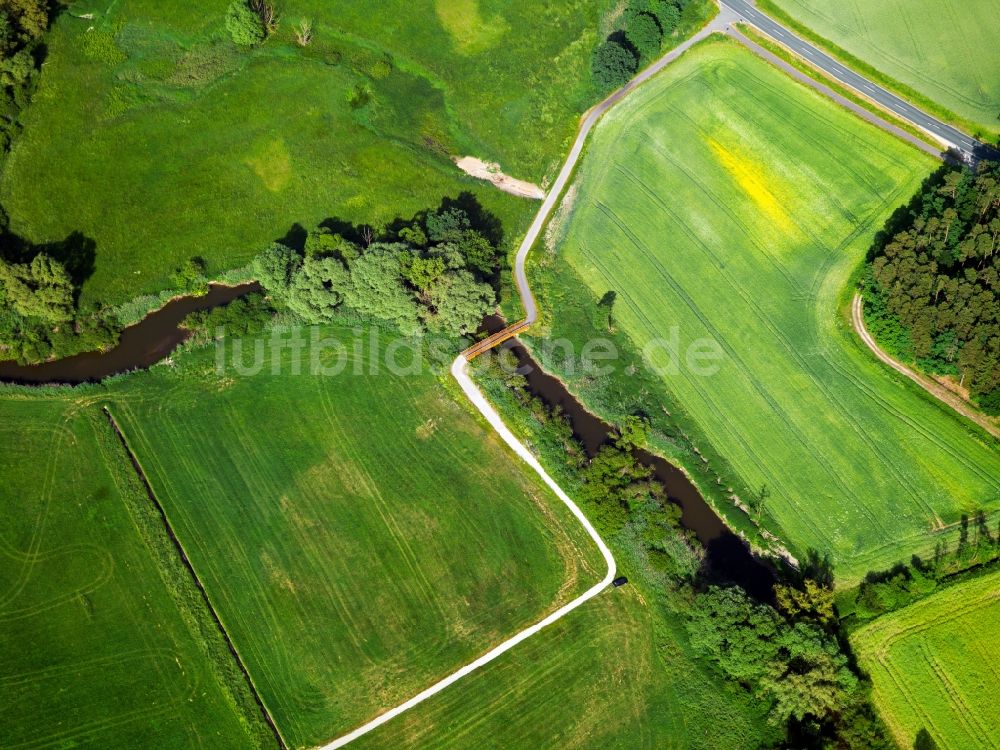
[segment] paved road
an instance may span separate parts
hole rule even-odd
[[[815,90],[861,118],[892,134],[931,156],[938,158],[943,154],[941,148],[933,146],[923,139],[891,123],[881,115],[881,109],[877,114],[838,93],[827,85],[811,77],[746,36],[733,25],[725,32],[732,38],[738,41],[754,53],[802,84]]]
[[[754,26],[762,32],[807,60],[833,78],[876,102],[905,120],[923,129],[948,146],[953,146],[970,157],[983,149],[983,144],[959,130],[936,119],[909,103],[846,67],[759,10],[749,0],[718,0],[722,8],[736,14],[738,18]]]
[[[868,331],[864,322],[862,297],[857,293],[853,298],[851,311],[853,327],[862,340],[880,361],[907,377],[960,414],[974,422],[995,437],[1000,438],[1000,427],[992,420],[972,408],[961,398],[933,379],[920,374],[893,358],[881,348]]]

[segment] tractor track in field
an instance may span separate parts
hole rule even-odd
[[[208,596],[206,589],[176,534],[143,469],[111,411],[105,405],[102,409],[112,429],[125,452],[149,500],[157,512],[171,542],[201,595],[204,604],[221,635],[233,659],[243,676],[253,698],[275,739],[280,750],[288,750],[288,746],[285,742],[273,718],[264,703],[245,665],[219,615]]]
[[[604,114],[638,87],[661,71],[694,45],[717,33],[728,36],[806,85],[833,99],[878,127],[906,140],[917,148],[940,155],[918,139],[841,97],[827,87],[802,74],[739,33],[734,24],[753,14],[752,23],[773,35],[776,24],[743,0],[719,0],[719,14],[702,29],[652,64],[625,85],[594,106],[583,115],[577,135],[559,173],[522,241],[515,257],[514,278],[525,315],[522,319],[466,349],[453,362],[451,373],[473,405],[514,452],[537,473],[579,520],[602,553],[609,568],[603,580],[577,598],[426,689],[407,701],[381,714],[365,724],[323,746],[318,750],[337,750],[407,711],[499,657],[504,653],[602,592],[614,579],[616,567],[613,555],[584,514],[546,472],[524,444],[518,440],[469,376],[468,363],[473,359],[528,329],[538,318],[537,303],[527,280],[526,259],[559,202],[574,172],[590,132]],[[944,139],[950,146],[955,140],[963,150],[983,145],[949,128]],[[927,130],[927,126],[897,112],[902,118]],[[789,36],[801,43],[791,32],[781,34],[786,44]],[[827,72],[841,81],[840,69]],[[925,118],[924,113],[909,107]]]
[[[961,398],[936,381],[915,371],[892,357],[879,346],[866,327],[863,314],[863,301],[860,294],[855,294],[851,304],[851,317],[854,330],[865,344],[879,360],[891,368],[914,382],[937,399],[982,428],[994,437],[1000,439],[1000,428],[995,421],[973,408]]]
[[[615,579],[616,565],[611,551],[581,510],[547,473],[532,453],[510,430],[467,373],[468,363],[474,358],[524,331],[537,320],[538,308],[528,283],[525,268],[526,258],[557,205],[574,171],[590,131],[605,113],[641,84],[651,78],[697,43],[718,32],[724,32],[733,17],[724,10],[716,18],[694,35],[672,50],[584,114],[577,136],[557,177],[522,242],[516,256],[514,273],[519,295],[525,312],[524,318],[462,352],[453,362],[451,372],[472,404],[513,451],[538,474],[580,522],[603,555],[608,567],[604,578],[581,595],[538,622],[519,632],[488,652],[439,681],[407,701],[381,714],[367,723],[323,746],[320,750],[335,750],[370,732],[443,690],[472,672],[484,666],[604,591]]]

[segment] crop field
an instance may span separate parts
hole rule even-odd
[[[280,3],[281,22],[277,33],[260,48],[241,50],[229,40],[223,23],[228,0],[206,2],[85,0],[60,15],[51,34],[39,90],[24,117],[25,128],[0,177],[0,202],[10,217],[12,230],[35,242],[70,242],[95,254],[95,271],[84,286],[83,301],[121,302],[167,286],[170,273],[191,256],[205,259],[210,274],[237,267],[298,224],[308,229],[328,218],[378,225],[438,204],[444,196],[471,190],[514,233],[528,218],[533,206],[461,173],[448,157],[465,154],[496,161],[513,176],[539,182],[563,148],[590,96],[589,61],[604,4],[567,0],[538,9],[536,3],[435,0],[369,3],[292,0]],[[312,21],[313,41],[305,48],[295,44],[295,30],[303,18]]]
[[[934,165],[930,160],[791,81],[732,42],[721,40],[702,44],[610,113],[597,129],[579,176],[572,212],[556,239],[556,258],[542,283],[553,295],[543,306],[553,311],[548,338],[593,336],[560,321],[562,298],[600,300],[609,290],[617,292],[613,319],[658,376],[649,414],[665,411],[685,419],[705,455],[721,456],[719,486],[733,485],[746,501],[764,494],[763,521],[799,554],[811,547],[831,553],[842,585],[934,545],[934,530],[959,522],[961,514],[1000,508],[1000,451],[985,435],[886,370],[856,343],[844,314],[848,280],[864,256],[872,236],[894,207],[907,199]],[[630,372],[621,371],[600,386],[626,408],[641,398]],[[686,358],[690,344],[715,341],[721,357],[707,372]],[[587,395],[595,381],[576,372],[569,380],[598,411],[610,411]],[[670,356],[676,335],[680,357]]]
[[[885,615],[850,636],[862,666],[873,678],[875,703],[901,747],[912,747],[917,731],[924,728],[942,750],[1000,748],[1000,714],[996,709],[996,686],[1000,676],[1000,648],[997,637],[1000,627],[1000,570],[944,590],[899,611]]]
[[[708,675],[679,648],[674,633],[657,629],[657,618],[634,586],[608,591],[467,679],[463,687],[447,690],[356,742],[358,750],[401,748],[445,750],[523,748],[573,750],[596,748],[642,749],[681,748],[712,750],[754,748],[761,737],[728,687]]]
[[[879,2],[864,0],[768,0],[774,5],[819,35],[893,79],[971,122],[994,132],[1000,128],[997,118],[1000,107],[1000,53],[994,31],[998,7],[995,0],[883,0]]]
[[[162,367],[128,380],[112,395],[112,407],[285,740],[294,748],[320,744],[391,708],[593,585],[605,573],[599,553],[566,509],[444,390],[432,374],[394,375],[369,356],[367,336],[363,353],[354,352],[347,329],[324,329],[324,336],[344,337],[352,358],[344,374],[327,377],[293,373],[289,350],[268,353],[261,375],[218,374],[211,349],[179,357],[177,369]]]
[[[99,410],[84,397],[4,397],[0,398],[0,560],[0,742],[5,748],[72,747],[143,747],[154,734],[159,748],[242,748],[275,745],[243,683],[230,692],[213,663],[221,639],[199,630],[198,601],[193,582],[177,579],[157,564],[156,549],[171,544],[141,488],[124,453]],[[250,709],[242,715],[236,707],[248,703]]]

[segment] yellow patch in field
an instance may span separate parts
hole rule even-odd
[[[496,15],[487,20],[481,16],[478,0],[436,0],[435,7],[439,21],[451,37],[454,45],[463,55],[475,54],[495,45],[510,29],[509,25],[502,16]]]
[[[244,161],[261,180],[266,188],[271,192],[276,192],[287,186],[291,179],[292,171],[291,158],[284,140],[279,138],[256,144],[249,155]]]
[[[763,213],[770,220],[783,231],[788,232],[793,230],[794,226],[789,215],[780,201],[768,187],[768,180],[763,166],[730,150],[715,140],[710,140],[709,145],[718,160],[730,175]]]

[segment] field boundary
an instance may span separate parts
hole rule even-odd
[[[759,9],[821,49],[866,77],[873,80],[901,98],[910,102],[943,121],[980,137],[999,134],[996,129],[975,122],[954,112],[950,108],[919,92],[911,86],[900,81],[838,45],[793,16],[787,11],[772,0],[754,0]]]
[[[1000,439],[1000,428],[986,416],[977,411],[943,386],[913,370],[884,351],[867,329],[864,320],[862,295],[855,293],[851,305],[851,317],[854,330],[864,343],[879,360],[894,370],[910,379],[930,394],[962,416],[972,421],[994,437]]]
[[[617,570],[613,554],[598,532],[576,504],[544,469],[538,460],[507,426],[498,413],[468,375],[468,359],[460,353],[452,363],[451,373],[469,400],[510,448],[533,469],[581,523],[602,554],[608,567],[605,577],[578,597],[536,623],[520,631],[486,653],[435,683],[403,703],[385,712],[363,725],[323,746],[318,750],[337,750],[411,709],[494,660],[604,591],[614,580]]]
[[[266,707],[246,667],[221,619],[213,605],[202,582],[175,532],[142,467],[115,418],[106,405],[101,407],[113,431],[124,449],[135,472],[148,498],[155,509],[181,561],[200,593],[206,608],[219,631],[232,657],[243,676],[258,708],[281,750],[289,750],[275,722]]]

